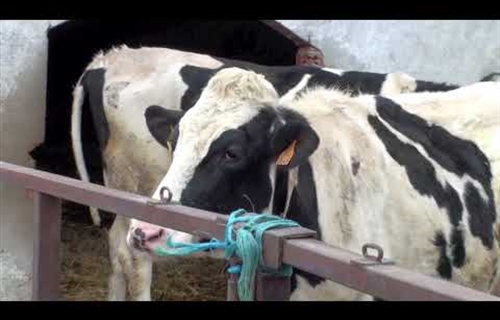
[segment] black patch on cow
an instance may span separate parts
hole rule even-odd
[[[480,82],[497,81],[500,79],[500,73],[498,72],[495,72],[491,73],[481,79]]]
[[[308,74],[313,75],[309,81],[306,86],[307,87],[311,85],[311,81],[314,77],[315,73],[321,71],[320,69],[312,67],[300,66],[291,66],[289,67],[280,67],[266,68],[266,70],[258,71],[256,72],[262,73],[266,78],[273,86],[279,95],[282,96],[292,89]],[[333,79],[325,77],[320,78],[326,81]]]
[[[286,202],[288,187],[288,171],[284,169],[277,166],[276,171],[276,177],[274,194],[273,199],[273,207],[272,211],[274,214],[281,215],[284,211],[286,206]]]
[[[144,115],[147,126],[150,132],[157,142],[161,144],[162,146],[167,147],[167,141],[170,141],[177,125],[184,113],[184,112],[176,110],[167,109],[156,105],[153,105],[148,107],[145,111]]]
[[[198,165],[192,178],[181,195],[181,203],[188,206],[224,213],[229,213],[234,210],[242,207],[248,210],[260,212],[268,205],[271,197],[272,187],[269,175],[270,163],[272,159],[270,155],[269,136],[268,132],[276,116],[271,109],[264,109],[255,117],[247,123],[236,129],[226,131],[217,139],[213,141],[207,154]],[[245,197],[251,199],[251,205]]]
[[[374,129],[376,133],[385,146],[387,151],[394,160],[404,167],[410,182],[413,186],[420,194],[433,197],[440,208],[446,208],[450,221],[454,226],[458,226],[462,216],[463,207],[458,194],[455,189],[447,183],[444,188],[437,179],[435,170],[432,164],[411,145],[401,141],[375,116],[370,115],[368,118],[369,123]]]
[[[188,86],[184,94],[181,99],[181,109],[185,111],[193,107],[199,98],[204,87],[205,87],[209,80],[219,69],[212,69],[199,67],[190,65],[186,65],[180,69],[180,74],[184,83]]]
[[[243,61],[238,61],[220,58],[216,58],[225,65],[221,68],[237,67],[246,70],[250,70],[263,75],[273,86],[277,93],[281,96],[285,94],[299,83],[306,74],[313,74],[317,72],[325,72],[318,68],[306,66],[268,66],[260,65]]]
[[[319,213],[317,201],[316,188],[314,180],[314,174],[311,166],[308,162],[299,166],[298,171],[298,180],[297,185],[292,194],[289,207],[287,213],[287,218],[297,222],[303,227],[316,231],[317,233],[318,240],[322,240],[322,233],[319,224]],[[302,270],[294,269],[294,274],[304,277],[312,287],[314,287],[326,280],[325,279]],[[296,280],[294,276],[292,278],[292,292],[296,286]]]
[[[457,228],[453,228],[451,232],[450,241],[452,248],[451,252],[452,254],[452,262],[454,266],[459,268],[463,266],[464,265],[466,256],[465,247],[462,230],[461,230]]]
[[[316,287],[319,284],[325,281],[325,279],[320,277],[316,275],[303,270],[298,269],[294,269],[293,272],[291,279],[291,286],[290,288],[292,293],[297,287],[297,281],[296,276],[300,276],[304,278],[312,287]]]
[[[354,176],[357,175],[357,174],[359,170],[360,164],[359,160],[355,158],[351,158],[351,169]]]
[[[297,185],[293,191],[291,196],[290,203],[287,213],[287,217],[297,222],[303,227],[317,231],[318,239],[321,240],[322,236],[319,224],[319,214],[314,176],[311,164],[307,162],[299,166],[298,171],[298,178]]]
[[[477,210],[469,210],[470,214],[469,223],[471,230],[474,229],[473,235],[478,236],[489,249],[492,245],[492,225],[496,216],[496,212],[491,184],[492,175],[489,160],[476,144],[471,141],[454,136],[440,126],[428,124],[425,120],[413,114],[407,112],[400,106],[391,100],[377,95],[376,100],[376,108],[381,117],[395,129],[413,141],[421,145],[432,159],[445,169],[460,176],[467,174],[481,184],[488,198],[487,204],[475,196],[477,192],[472,184],[469,189],[472,199],[478,199],[479,203],[472,200],[470,205]],[[453,214],[452,222],[456,226],[461,218],[461,214],[457,217],[458,206]],[[420,158],[424,159],[415,149]],[[460,213],[463,207],[460,203]]]
[[[459,87],[458,85],[443,83],[439,83],[427,81],[417,80],[416,83],[416,87],[415,92],[423,92],[427,91],[429,92],[444,91],[448,91],[458,89]]]
[[[452,268],[450,260],[447,254],[447,242],[443,233],[441,232],[437,232],[433,241],[433,244],[438,248],[439,252],[439,257],[438,264],[436,269],[438,273],[442,278],[447,279],[451,279],[452,273]]]
[[[359,92],[367,94],[377,94],[379,93],[386,78],[386,74],[354,71],[345,71],[340,78],[341,83],[343,88],[351,90],[354,94],[358,94]]]
[[[494,235],[492,226],[495,220],[495,216],[492,213],[490,205],[484,201],[476,187],[472,183],[468,182],[465,187],[465,204],[469,213],[469,225],[471,233],[475,236],[480,238],[483,244],[489,248],[493,248]]]
[[[90,107],[93,121],[99,143],[102,151],[106,147],[110,134],[109,127],[106,116],[105,116],[103,100],[103,91],[105,79],[105,74],[106,70],[103,68],[99,68],[86,71],[82,78],[81,82],[84,92],[85,99],[88,100]]]
[[[170,137],[168,138],[171,143],[172,147],[172,150],[175,150],[179,134],[179,127],[180,126],[176,125],[171,133]]]
[[[381,117],[397,130],[405,135],[412,140],[422,145],[428,154],[445,169],[462,176],[466,173],[483,184],[489,185],[491,181],[492,176],[488,159],[480,150],[475,143],[454,136],[438,125],[430,125],[423,119],[416,115],[409,113],[396,103],[388,98],[378,96],[375,98],[377,111]]]

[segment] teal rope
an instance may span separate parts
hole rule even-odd
[[[247,213],[244,209],[239,209],[230,214],[226,227],[224,242],[214,238],[210,242],[204,243],[187,244],[181,243],[175,243],[171,241],[170,236],[167,240],[168,249],[160,248],[156,249],[156,253],[160,256],[182,256],[205,250],[225,249],[225,258],[229,259],[235,256],[239,257],[242,261],[241,265],[234,266],[228,269],[228,273],[239,273],[238,292],[240,300],[245,301],[252,301],[254,292],[255,275],[259,267],[261,272],[269,274],[278,274],[287,276],[291,276],[292,272],[292,266],[284,266],[279,270],[265,268],[262,264],[263,259],[262,254],[263,235],[268,230],[273,228],[294,227],[299,227],[300,225],[293,221],[269,214],[262,214],[251,216],[243,216]],[[245,223],[245,225],[237,230],[235,237],[233,237],[233,228],[236,223]]]

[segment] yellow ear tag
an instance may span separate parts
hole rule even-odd
[[[292,140],[294,141],[282,152],[277,160],[277,165],[284,166],[289,164],[295,152],[296,140]]]

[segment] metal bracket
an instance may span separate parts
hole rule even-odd
[[[153,199],[146,202],[147,205],[157,206],[160,205],[166,205],[171,204],[169,205],[176,204],[180,204],[179,202],[171,201],[172,197],[172,192],[166,187],[162,187],[160,190],[160,200]],[[165,196],[165,192],[168,192],[168,196]]]
[[[301,227],[291,227],[285,228],[273,229],[265,232],[263,237],[264,249],[262,254],[264,263],[267,267],[275,269],[279,269],[282,264],[283,246],[285,241],[289,239],[317,238],[317,233],[316,231]]]
[[[351,260],[351,264],[362,266],[387,265],[394,265],[395,263],[394,261],[387,259],[383,259],[383,248],[376,244],[372,243],[367,243],[362,246],[362,253],[364,258],[357,260]],[[368,254],[368,249],[373,249],[377,251],[377,256],[373,256]]]

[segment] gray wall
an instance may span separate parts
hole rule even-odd
[[[391,21],[383,20],[280,20],[280,22],[305,39],[311,36],[311,42],[322,50],[330,67],[341,69],[349,69],[379,72],[403,71],[423,80],[430,80],[456,83],[461,85],[477,81],[485,75],[500,70],[500,21],[481,20],[477,21],[445,20],[438,21],[412,20]]]
[[[47,44],[46,31],[49,24],[49,20],[27,21],[15,21],[1,20],[0,25],[0,160],[10,162],[24,166],[33,167],[34,163],[27,153],[39,143],[43,141],[44,133],[45,94],[46,74]],[[0,250],[9,251],[13,256],[15,261],[22,270],[30,270],[32,256],[32,235],[33,231],[32,212],[32,201],[26,195],[23,189],[0,181]]]

